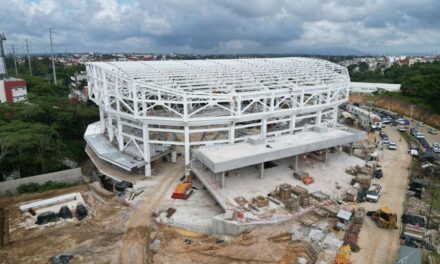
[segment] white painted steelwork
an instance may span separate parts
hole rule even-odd
[[[185,163],[188,170],[190,161],[190,148],[194,146],[217,144],[231,144],[246,140],[248,137],[258,135],[264,138],[302,131],[313,126],[335,126],[336,122],[338,105],[348,100],[350,82],[348,72],[345,67],[324,60],[292,57],[288,58],[218,60],[110,62],[93,62],[87,64],[89,98],[99,106],[102,132],[123,151],[130,145],[134,145],[140,155],[146,162],[145,173],[148,177],[151,174],[149,144],[181,146],[184,148]]]

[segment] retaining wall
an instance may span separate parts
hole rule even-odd
[[[73,169],[65,170],[51,173],[34,176],[13,180],[2,182],[0,182],[0,196],[3,196],[9,193],[17,194],[17,187],[22,184],[33,183],[37,183],[42,184],[48,181],[60,182],[67,183],[71,183],[85,180],[81,172],[81,168],[75,168]]]

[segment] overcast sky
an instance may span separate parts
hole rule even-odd
[[[220,53],[287,53],[317,48],[346,47],[377,54],[390,54],[404,52],[440,53],[440,0],[335,0],[331,1],[307,0],[168,0],[146,1],[136,0],[0,0],[0,31],[7,34],[6,50],[10,52],[10,45],[14,44],[19,53],[25,51],[24,40],[30,39],[32,52],[49,52],[49,27],[55,27],[55,52],[76,51],[121,52],[216,53],[218,48]]]

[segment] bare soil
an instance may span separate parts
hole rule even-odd
[[[381,207],[388,207],[397,213],[399,222],[398,225],[400,228],[400,217],[403,212],[403,207],[405,199],[406,187],[408,183],[410,156],[407,152],[408,148],[407,143],[403,140],[399,142],[400,135],[396,129],[388,126],[384,131],[390,136],[390,140],[397,143],[397,150],[389,150],[385,148],[383,159],[379,161],[382,166],[384,174],[384,178],[374,181],[382,186],[382,195],[377,203],[370,203],[366,202],[358,205],[363,207],[368,211],[376,210]],[[394,263],[398,254],[399,240],[399,229],[385,229],[377,227],[375,223],[370,219],[366,217],[359,236],[358,245],[361,249],[359,252],[352,254],[351,259],[354,264],[373,263]]]

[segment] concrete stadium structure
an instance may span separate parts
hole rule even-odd
[[[301,151],[312,151],[317,148],[326,148],[359,140],[365,135],[356,131],[342,131],[337,126],[337,118],[338,106],[348,100],[350,82],[347,68],[324,60],[294,57],[290,58],[216,60],[113,62],[94,62],[87,64],[89,96],[99,107],[100,119],[98,123],[90,125],[85,137],[89,147],[88,153],[130,172],[141,169],[145,176],[151,176],[151,159],[172,153],[181,148],[184,156],[187,176],[191,168],[190,164],[195,159],[203,160],[201,153],[206,152],[209,148],[237,144],[249,144],[249,140],[257,141],[261,139],[301,141],[301,132],[316,133],[317,140],[327,132],[334,136],[325,144],[314,144],[317,146],[302,146]],[[288,155],[298,155],[298,151],[288,151],[280,155],[274,154],[272,158],[279,158]],[[242,159],[251,159],[252,152]],[[199,151],[191,152],[191,148],[198,148]],[[237,166],[250,164],[246,163]]]

